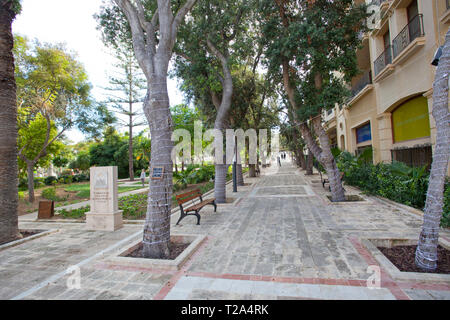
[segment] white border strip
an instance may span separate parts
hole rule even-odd
[[[34,235],[17,240],[0,245],[0,251],[13,247],[17,246],[23,243],[39,238],[59,231],[59,229],[52,229],[48,230],[45,230]],[[40,229],[28,229],[24,228],[24,229],[19,228],[19,232],[22,231],[33,231],[42,230]]]

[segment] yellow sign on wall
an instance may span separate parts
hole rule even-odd
[[[394,138],[394,142],[398,142],[421,138],[430,136],[430,128],[428,108],[427,99],[422,96],[415,98],[408,101],[403,104],[394,111],[392,115]]]

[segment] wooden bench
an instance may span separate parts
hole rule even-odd
[[[200,225],[200,218],[199,211],[207,205],[214,205],[214,212],[216,212],[217,206],[214,198],[212,199],[208,199],[203,201],[201,192],[199,189],[195,189],[195,190],[181,194],[176,196],[176,199],[180,207],[180,218],[176,224],[178,225],[181,220],[187,216],[192,215],[197,217],[197,225]],[[185,208],[182,205],[191,200],[193,204],[189,207]],[[200,200],[198,204],[193,203],[196,198]]]
[[[329,185],[329,179],[327,178],[323,178],[322,173],[320,170],[318,170],[320,175],[322,186],[323,184],[323,188],[325,188],[325,184],[328,183]],[[341,182],[344,176],[344,172],[340,172],[340,176]],[[331,186],[329,186],[329,190],[331,191]]]

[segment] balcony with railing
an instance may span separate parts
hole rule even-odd
[[[393,54],[394,59],[398,57],[413,41],[420,37],[424,37],[423,14],[419,14],[412,19],[400,32],[394,39],[392,42]]]
[[[440,19],[441,22],[445,24],[450,23],[450,0],[446,0],[446,6],[442,9],[444,9],[444,11]]]
[[[390,0],[372,0],[370,4],[371,5],[375,5],[380,6],[384,4],[386,2],[392,1]]]
[[[353,104],[363,96],[364,96],[366,92],[373,88],[372,83],[372,74],[371,70],[366,70],[362,75],[352,86],[350,90],[351,91],[351,95],[347,103],[348,105],[352,105]]]
[[[351,95],[352,99],[354,97],[364,89],[367,85],[372,84],[372,77],[371,72],[369,69],[368,71],[364,72],[361,78],[352,86],[351,91]]]
[[[375,77],[377,77],[388,65],[392,63],[392,47],[389,45],[385,50],[374,62],[374,67]]]

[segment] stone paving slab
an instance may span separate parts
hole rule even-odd
[[[20,228],[46,230],[58,228],[58,232],[0,251],[0,298],[47,299],[284,299],[449,299],[450,282],[398,282],[393,280],[386,271],[382,270],[381,289],[371,290],[366,287],[366,281],[370,275],[368,267],[377,263],[364,247],[359,239],[385,238],[418,238],[421,226],[421,217],[391,203],[380,201],[373,197],[363,205],[356,203],[343,206],[332,205],[323,198],[328,191],[316,182],[318,175],[306,176],[284,160],[281,168],[274,166],[263,169],[260,178],[246,178],[247,186],[239,187],[237,193],[233,193],[231,184],[227,185],[227,196],[234,199],[234,203],[220,204],[216,212],[206,206],[201,212],[201,225],[196,225],[196,219],[186,218],[176,227],[179,213],[175,211],[171,218],[171,234],[203,235],[208,238],[180,271],[165,271],[156,269],[105,265],[105,260],[110,249],[139,237],[142,227],[142,221],[113,232],[92,232],[85,230],[83,223],[35,222],[20,220]],[[67,284],[70,274],[64,273],[70,266],[80,266],[81,289],[68,289]],[[441,236],[450,239],[450,230],[442,230]],[[348,193],[357,194],[358,190],[346,186]]]

